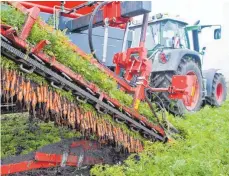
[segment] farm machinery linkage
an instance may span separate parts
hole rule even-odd
[[[1,54],[5,56],[17,64],[21,70],[27,74],[35,73],[47,79],[54,88],[66,90],[72,92],[78,102],[92,104],[99,114],[109,114],[117,124],[121,123],[126,125],[132,130],[140,134],[145,138],[152,141],[159,141],[166,142],[169,140],[167,134],[163,125],[159,123],[153,123],[137,111],[140,103],[143,101],[147,102],[155,117],[158,116],[153,106],[149,96],[151,92],[168,92],[171,99],[182,99],[186,105],[191,104],[195,89],[196,77],[193,75],[174,75],[172,78],[172,84],[166,88],[155,88],[149,86],[149,79],[152,68],[152,62],[147,57],[147,51],[144,45],[146,34],[148,15],[150,11],[139,9],[134,4],[138,2],[121,2],[85,3],[71,9],[66,13],[61,13],[65,16],[81,19],[80,25],[87,28],[91,23],[86,25],[82,24],[88,19],[98,26],[110,24],[110,26],[128,30],[128,24],[132,17],[143,14],[143,23],[142,27],[139,47],[131,48],[114,55],[113,61],[116,65],[115,72],[112,71],[92,56],[88,61],[97,67],[108,75],[118,83],[119,89],[129,94],[133,95],[132,107],[123,106],[120,102],[102,91],[98,86],[85,80],[81,75],[76,73],[69,68],[58,62],[55,56],[50,56],[44,53],[44,48],[51,42],[46,40],[42,40],[33,47],[27,41],[30,32],[39,15],[40,11],[49,11],[51,8],[38,5],[28,9],[23,6],[29,7],[30,3],[24,2],[6,2],[26,15],[27,18],[20,33],[13,27],[7,24],[1,23]],[[130,152],[139,152],[143,149],[143,145],[140,141],[126,135],[118,129],[106,123],[91,123],[94,117],[92,113],[84,113],[71,103],[63,107],[62,113],[64,117],[62,120],[55,118],[56,123],[60,125],[66,125],[74,129],[78,126],[82,127],[83,125],[100,136],[107,135],[105,139],[118,142],[123,140],[123,145]],[[28,109],[36,110],[42,107],[37,104],[45,103],[50,106],[46,106],[48,111],[55,111],[56,109],[50,105],[57,103],[61,108],[60,97],[47,90],[47,87],[34,86],[32,82],[26,81],[15,72],[2,69],[2,81],[7,80],[9,84],[2,84],[2,90],[6,92],[10,92],[11,96],[15,96],[22,101],[27,101]],[[22,162],[17,165],[2,165],[2,174],[7,174],[36,168],[51,167],[65,163],[72,165],[77,162],[77,158],[69,155],[58,156],[53,153],[53,156],[43,153],[37,153],[33,165],[29,162]],[[76,16],[75,11],[93,5],[96,7],[91,14]],[[78,48],[72,42],[68,44],[77,53],[88,58],[88,55]],[[129,84],[133,77],[137,77],[136,87]],[[47,102],[46,96],[54,96],[53,102]],[[98,11],[103,14],[103,19],[96,18]],[[29,97],[23,95],[23,89],[30,92]],[[47,26],[47,24],[39,20],[39,25],[43,26]],[[124,76],[120,76],[121,70],[125,70]],[[65,111],[67,108],[71,114],[66,115]],[[17,96],[15,92],[20,92]],[[16,78],[21,80],[17,82]],[[121,136],[116,134],[120,132]],[[17,90],[20,86],[21,90]],[[125,10],[125,15],[122,14]],[[43,100],[40,99],[43,95]],[[104,55],[106,58],[106,51]]]

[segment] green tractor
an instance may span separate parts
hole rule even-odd
[[[221,73],[217,73],[218,69],[202,70],[202,61],[206,47],[200,49],[199,40],[199,36],[203,28],[211,27],[214,28],[214,39],[221,39],[221,25],[199,25],[200,21],[198,21],[193,25],[189,25],[177,17],[172,18],[165,14],[158,14],[149,19],[145,46],[148,50],[148,58],[152,59],[153,65],[151,79],[151,87],[168,87],[171,83],[171,79],[173,75],[195,75],[197,78],[197,82],[194,90],[193,91],[193,103],[189,106],[185,106],[182,100],[174,101],[170,99],[168,93],[159,93],[155,94],[154,99],[156,102],[160,102],[169,112],[175,115],[181,115],[188,111],[190,112],[199,110],[203,105],[207,103],[213,106],[220,106],[225,101],[227,94],[226,82],[224,77]],[[135,21],[130,28],[133,34],[131,47],[137,46],[139,42],[141,26],[141,23],[136,23]]]

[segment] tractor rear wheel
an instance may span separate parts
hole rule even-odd
[[[202,74],[200,68],[193,58],[183,58],[180,63],[177,70],[175,71],[170,71],[162,72],[152,73],[151,80],[151,87],[155,87],[158,88],[163,87],[167,87],[171,85],[172,76],[175,75],[195,75],[197,78],[197,84],[195,90],[195,94],[191,106],[185,106],[182,100],[173,100],[169,99],[169,95],[167,92],[163,93],[157,93],[157,96],[153,97],[154,101],[163,102],[164,107],[171,113],[175,115],[182,115],[187,111],[198,111],[201,107],[203,99],[203,89]],[[161,101],[157,99],[161,99],[163,101]]]
[[[219,106],[226,100],[227,92],[226,82],[224,76],[222,74],[218,73],[217,72],[214,76],[212,87],[211,97],[209,98],[207,98],[207,102],[211,105],[219,107],[217,106]]]

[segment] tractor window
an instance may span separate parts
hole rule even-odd
[[[160,25],[158,24],[153,24],[155,25],[148,26],[147,29],[146,37],[145,46],[148,50],[152,50],[160,41],[160,27],[159,29]],[[139,26],[130,30],[133,30],[133,34],[132,43],[131,47],[133,47],[131,48],[139,46],[141,31],[141,26]]]
[[[185,25],[181,24],[180,23],[178,27],[179,27],[180,40],[181,42],[181,47],[184,48],[188,48],[188,44],[187,37],[185,31]]]
[[[163,22],[162,23],[162,32],[161,45],[162,45],[166,47],[185,48],[187,47],[187,43],[185,35],[184,25],[175,21],[170,20]]]

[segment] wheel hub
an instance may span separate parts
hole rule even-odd
[[[223,87],[222,83],[218,83],[216,89],[216,100],[219,102],[221,102],[223,97]]]

